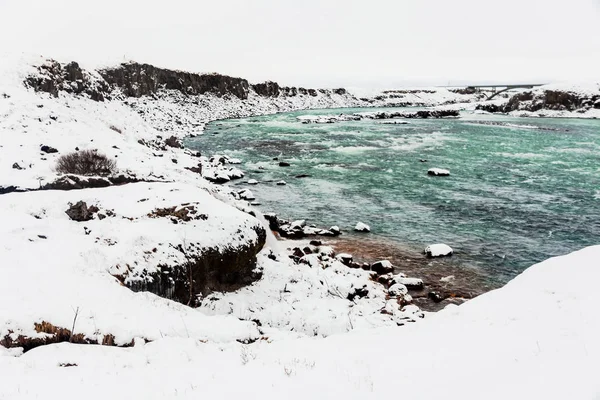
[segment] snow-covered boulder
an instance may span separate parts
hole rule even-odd
[[[388,292],[388,294],[392,297],[396,297],[403,296],[408,294],[408,290],[406,286],[400,283],[396,283],[389,287]]]
[[[370,226],[364,223],[360,222],[358,222],[355,227],[354,230],[358,232],[362,232],[367,233],[371,231]]]
[[[282,180],[281,180],[277,182],[276,185],[281,186],[283,186],[287,184],[286,181]]]
[[[406,277],[402,275],[397,275],[393,277],[392,282],[394,284],[398,283],[403,285],[412,290],[418,290],[423,288],[424,284],[423,280],[419,278],[412,278]]]
[[[248,200],[248,201],[256,199],[253,193],[249,189],[245,189],[238,192],[239,197],[243,200]]]
[[[382,275],[387,274],[394,271],[394,267],[390,261],[386,260],[382,260],[374,263],[370,266],[370,269],[378,274]]]
[[[336,259],[345,265],[349,265],[353,260],[353,256],[351,254],[345,253],[341,253],[336,256]]]
[[[424,253],[429,257],[438,257],[451,256],[453,253],[453,249],[449,246],[445,244],[432,244],[434,245],[430,245],[425,248]]]
[[[436,168],[432,168],[427,171],[428,175],[435,176],[448,176],[450,175],[450,171],[446,169]]]
[[[249,179],[247,183],[247,184],[252,185],[257,185],[258,183],[259,182],[255,179]]]

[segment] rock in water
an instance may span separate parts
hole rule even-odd
[[[371,266],[371,270],[376,272],[377,274],[381,275],[389,273],[394,271],[394,268],[391,262],[387,260],[381,260],[383,261],[378,261],[372,264]]]
[[[355,227],[354,230],[358,232],[370,232],[370,227],[367,225],[361,222],[358,222]]]
[[[239,195],[242,200],[255,200],[255,197],[252,192],[248,189],[245,189],[237,193],[239,194]]]
[[[335,236],[337,236],[341,234],[341,231],[339,227],[337,226],[333,226],[328,230]]]
[[[424,252],[427,256],[428,257],[438,257],[451,256],[453,253],[453,249],[449,246],[445,244],[432,244],[434,245],[427,246],[424,251]]]
[[[280,162],[279,161],[279,166],[282,167],[290,167],[290,163],[286,162],[282,162],[284,161]]]
[[[427,171],[428,175],[435,176],[448,176],[450,175],[450,171],[445,169],[437,168],[432,168]]]
[[[258,183],[258,181],[254,179],[249,179],[247,183],[250,185],[257,185]]]
[[[276,185],[281,186],[287,185],[286,184],[286,182],[282,180],[280,182],[279,180],[276,184]]]

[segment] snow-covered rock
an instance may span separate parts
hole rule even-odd
[[[258,181],[254,179],[249,179],[247,183],[250,185],[257,185],[258,183]]]
[[[283,186],[287,184],[286,181],[282,180],[281,180],[277,182],[276,185],[281,186]]]
[[[391,297],[396,297],[403,296],[407,294],[408,294],[408,290],[406,286],[400,283],[396,283],[389,287],[388,292]]]
[[[432,168],[428,170],[428,175],[437,176],[448,176],[450,175],[450,171],[446,169],[436,168]]]
[[[238,192],[238,193],[241,199],[246,200],[254,200],[256,199],[254,195],[251,190],[247,189],[245,189]]]
[[[413,289],[422,289],[424,285],[424,283],[422,279],[418,278],[412,278],[406,277],[402,275],[397,275],[393,277],[392,282],[394,284],[398,283],[403,285],[412,290]]]
[[[453,254],[453,249],[449,246],[445,244],[432,244],[434,245],[430,245],[425,248],[424,253],[429,257],[440,257],[449,256]]]
[[[355,227],[354,230],[358,232],[362,232],[366,233],[371,231],[371,230],[370,226],[364,223],[360,222],[358,222]]]

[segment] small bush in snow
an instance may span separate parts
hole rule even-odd
[[[106,176],[116,172],[116,164],[114,160],[109,159],[106,155],[99,153],[95,150],[83,150],[64,155],[58,158],[56,166],[56,170],[58,173],[82,175]]]

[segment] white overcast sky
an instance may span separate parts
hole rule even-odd
[[[292,85],[323,86],[391,87],[404,85],[503,82],[586,80],[600,81],[600,0],[342,0],[161,0],[0,0],[0,50],[32,52],[63,60],[72,59],[88,65],[104,65],[129,60],[147,62],[160,66],[200,72],[218,72],[247,78],[254,82],[269,79]]]

